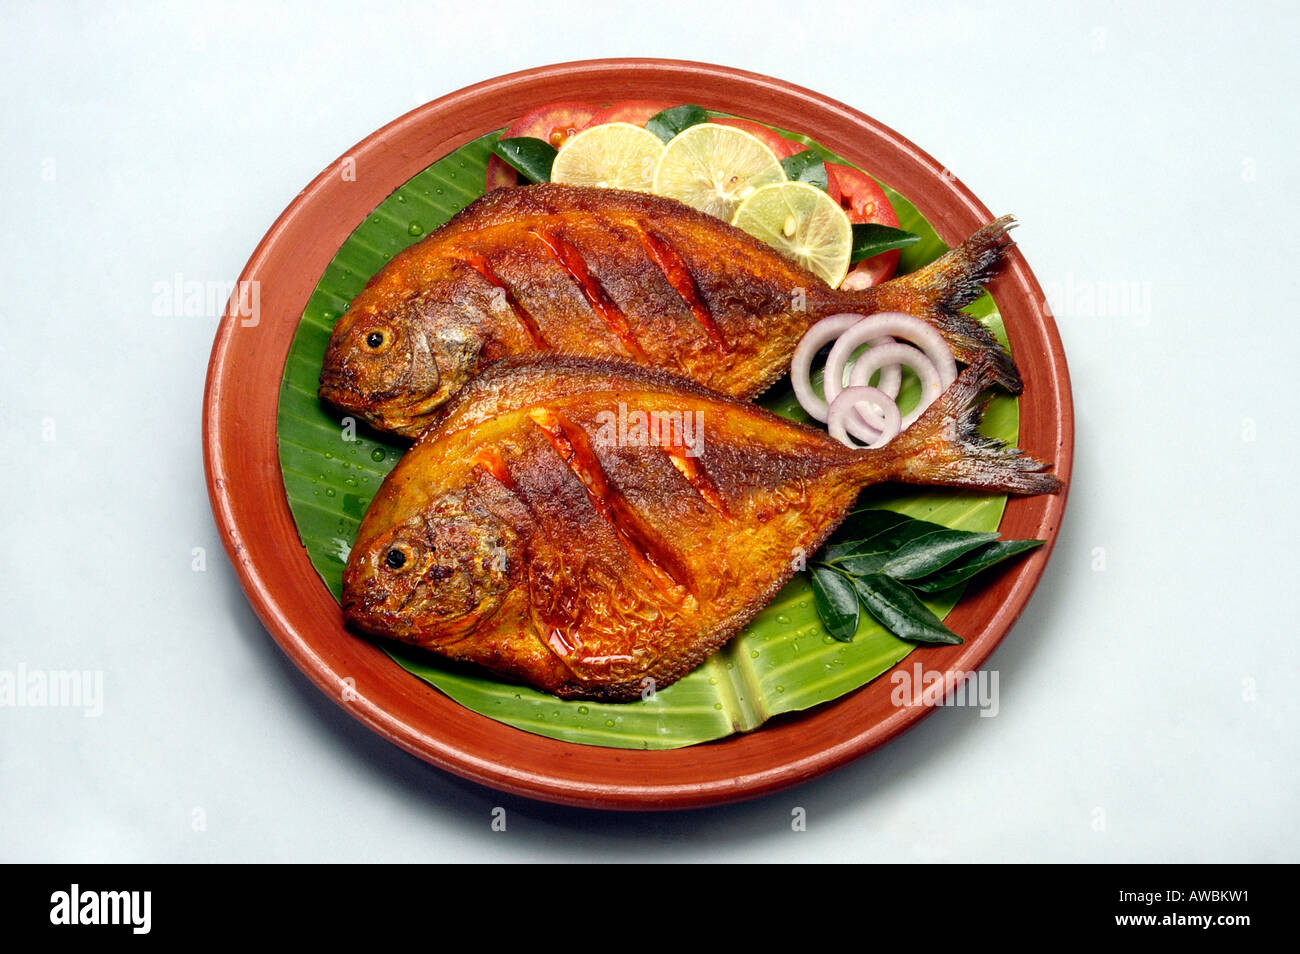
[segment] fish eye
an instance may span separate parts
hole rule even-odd
[[[366,334],[364,341],[367,348],[372,352],[379,353],[387,349],[392,340],[392,333],[385,329],[375,329]]]
[[[385,564],[392,570],[400,571],[407,567],[413,558],[412,550],[408,545],[400,544],[389,548],[384,557]]]

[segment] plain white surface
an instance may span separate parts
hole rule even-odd
[[[607,4],[566,16],[529,4],[311,3],[280,5],[6,5],[7,74],[0,111],[5,341],[0,348],[0,436],[7,451],[0,542],[8,600],[0,619],[0,668],[103,671],[103,716],[62,708],[0,707],[0,859],[52,861],[219,860],[1300,860],[1292,813],[1300,792],[1293,538],[1299,522],[1291,367],[1295,363],[1296,13],[1293,5],[1166,4]],[[675,815],[617,815],[568,810],[497,794],[440,773],[377,738],[325,699],[278,651],[247,605],[211,523],[200,456],[200,396],[217,315],[155,316],[157,283],[233,280],[271,221],[318,171],[371,131],[427,100],[489,77],[548,62],[619,55],[672,56],[750,68],[821,91],[872,114],[946,163],[995,213],[1016,213],[1020,246],[1053,299],[1074,380],[1078,438],[1073,488],[1060,540],[1038,593],[989,665],[1000,673],[999,716],[948,708],[861,762],[795,790],[739,806]],[[490,830],[493,807],[507,808],[507,831]],[[793,807],[807,809],[807,831],[791,831]],[[194,547],[206,548],[206,572],[192,571]]]

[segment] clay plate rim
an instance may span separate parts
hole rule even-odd
[[[552,740],[515,729],[467,710],[397,666],[377,648],[345,631],[336,604],[307,559],[285,497],[277,453],[276,414],[282,371],[298,320],[325,267],[355,226],[396,187],[441,156],[549,101],[578,99],[601,102],[638,98],[692,102],[804,132],[908,195],[946,241],[954,245],[994,216],[938,162],[886,126],[828,97],[767,76],[712,64],[640,58],[591,60],[538,67],[482,82],[423,105],[372,134],[322,172],[282,213],[251,256],[239,282],[258,282],[260,310],[255,323],[230,306],[218,329],[208,369],[203,416],[203,443],[208,490],[218,530],[250,603],[280,647],[312,681],[346,711],[379,734],[436,766],[492,788],[561,804],[627,810],[687,808],[743,800],[795,785],[856,759],[917,723],[931,708],[892,706],[887,676],[832,703],[778,719],[751,733],[671,751],[607,749]],[[1073,450],[1072,400],[1063,348],[1039,286],[1018,249],[989,288],[1000,306],[1026,385],[1021,404],[1021,447],[1050,462],[1068,486]],[[973,634],[964,645],[913,653],[901,665],[923,664],[925,671],[976,671],[1014,624],[1044,570],[1067,503],[1062,495],[1009,500],[1001,528],[1007,537],[1045,537],[1047,545],[962,601],[949,619],[955,630]]]

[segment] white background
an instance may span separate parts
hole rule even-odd
[[[7,860],[1086,860],[1300,860],[1295,547],[1297,504],[1293,367],[1296,360],[1296,12],[1287,4],[655,3],[586,5],[580,13],[532,3],[361,4],[355,2],[252,5],[4,4],[6,72],[0,109],[4,342],[0,346],[0,435],[6,455],[0,511],[0,669],[102,670],[105,711],[96,719],[70,709],[0,708],[0,858]],[[233,280],[265,230],[310,178],[374,129],[427,100],[498,74],[554,61],[623,55],[677,57],[751,68],[818,90],[870,113],[946,163],[993,210],[1019,216],[1018,242],[1053,299],[1073,376],[1078,442],[1072,494],[1056,552],[1028,609],[989,664],[1000,673],[1000,714],[945,708],[887,747],[830,776],[754,803],[675,815],[617,815],[561,809],[487,791],[431,768],[371,734],[318,692],[279,652],[250,610],[221,548],[208,507],[200,453],[201,389],[217,316],[154,316],[157,282]],[[1120,309],[1098,309],[1093,294],[1136,288]],[[492,807],[507,808],[507,831],[489,830]],[[207,572],[191,571],[193,547],[207,548]],[[807,831],[790,830],[793,807],[807,809]]]

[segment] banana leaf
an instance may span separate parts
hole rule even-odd
[[[807,576],[800,572],[738,636],[688,676],[640,701],[620,705],[566,701],[415,650],[384,646],[395,662],[473,711],[530,732],[575,743],[638,749],[677,748],[755,729],[774,716],[819,705],[861,687],[907,656],[916,647],[887,633],[864,612],[853,642],[839,642],[825,632],[817,617]],[[483,193],[486,164],[499,131],[480,138],[429,166],[397,189],[355,228],[324,272],[301,317],[284,369],[277,420],[279,455],[289,505],[310,560],[329,591],[339,598],[343,568],[363,515],[383,479],[402,454],[404,447],[324,408],[317,398],[317,383],[330,329],[369,278],[399,251],[416,242]],[[886,508],[962,530],[995,531],[1001,519],[1005,497],[880,487],[864,491],[858,506]],[[886,187],[903,228],[921,235],[922,241],[904,251],[902,269],[911,271],[942,253],[947,247],[909,201]],[[1018,429],[1017,401],[1001,395],[990,405],[982,431],[1014,443]],[[762,404],[789,418],[806,420],[786,383],[771,391]],[[985,295],[970,308],[1005,344],[1001,321],[991,300]],[[958,598],[948,593],[925,602],[942,619]],[[919,389],[910,377],[899,400],[905,408]],[[840,161],[811,142],[826,158]]]

